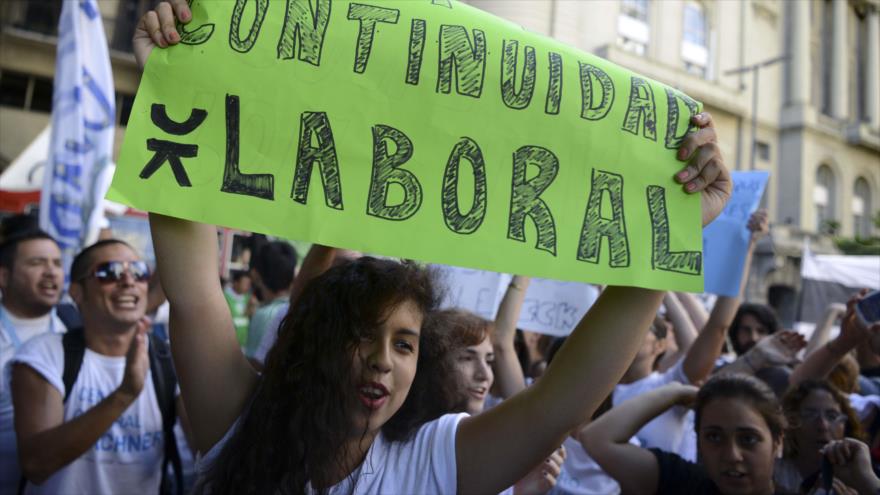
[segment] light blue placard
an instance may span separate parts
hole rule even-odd
[[[703,240],[705,291],[713,294],[736,297],[739,290],[750,235],[747,226],[750,216],[758,207],[769,177],[769,171],[752,171],[750,172],[732,172],[734,190],[730,200],[720,216],[703,230]]]

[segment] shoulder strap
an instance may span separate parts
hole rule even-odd
[[[81,315],[75,305],[68,303],[61,303],[56,306],[56,312],[58,317],[68,330],[79,327],[82,327]]]
[[[85,350],[85,341],[82,327],[78,326],[69,329],[62,337],[62,342],[64,353],[64,367],[62,379],[65,388],[63,400],[66,403],[69,394],[81,368]]]
[[[160,486],[160,494],[183,493],[183,480],[182,465],[174,431],[174,426],[176,418],[175,396],[177,381],[171,358],[170,348],[168,344],[154,335],[150,334],[149,354],[150,368],[155,392],[162,416],[165,454],[162,465],[162,478]],[[174,481],[168,479],[168,471],[169,463],[173,469]]]

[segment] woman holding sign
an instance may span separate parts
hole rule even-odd
[[[437,371],[423,357],[430,353],[432,336],[421,327],[426,313],[434,309],[436,299],[429,275],[412,264],[366,258],[332,269],[309,284],[284,322],[262,375],[256,373],[241,353],[216,273],[218,260],[215,227],[150,214],[159,270],[171,307],[172,347],[183,397],[193,425],[196,447],[204,454],[202,488],[215,493],[327,492],[332,493],[496,493],[515,483],[534,466],[548,457],[573,428],[587,420],[624,372],[662,300],[663,292],[631,287],[609,287],[580,322],[539,382],[490,410],[473,417],[462,414],[435,416],[429,391],[419,387]],[[730,196],[731,182],[718,148],[711,117],[703,112],[691,120],[700,129],[686,137],[677,156],[689,164],[675,176],[687,193],[701,193],[704,226],[717,216]],[[134,40],[135,56],[142,67],[154,46],[167,47],[181,41],[174,20],[186,23],[193,17],[185,0],[163,2],[141,19]]]

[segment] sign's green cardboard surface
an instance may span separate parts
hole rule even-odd
[[[693,291],[702,291],[700,205],[698,195],[686,195],[672,177],[684,165],[675,159],[676,150],[700,104],[671,88],[460,3],[435,0],[357,3],[343,0],[233,1],[196,1],[180,45],[151,53],[130,119],[110,198],[137,208],[193,220],[386,255],[556,279]]]

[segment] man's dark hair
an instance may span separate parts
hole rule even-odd
[[[236,282],[245,277],[249,277],[249,273],[247,271],[243,270],[231,270],[230,273],[230,278],[232,282]]]
[[[290,244],[280,241],[271,241],[260,247],[252,261],[251,267],[258,273],[263,284],[274,293],[288,289],[292,282],[297,263],[297,254],[295,250]]]
[[[776,333],[781,326],[775,312],[771,307],[762,304],[752,303],[742,303],[739,308],[728,330],[729,337],[732,344],[737,355],[741,355],[746,350],[739,348],[737,341],[737,334],[743,318],[746,315],[751,315],[761,323],[767,330],[769,335]]]
[[[72,283],[77,283],[89,275],[88,270],[93,261],[93,253],[98,249],[102,247],[114,244],[120,244],[128,247],[133,251],[135,251],[131,245],[124,241],[117,239],[103,239],[85,248],[77,254],[72,263],[70,273],[70,279]]]
[[[14,264],[18,246],[20,244],[27,241],[43,239],[49,240],[58,245],[57,241],[44,231],[39,229],[28,229],[30,230],[20,231],[4,240],[0,246],[0,267],[6,268],[11,270]]]

